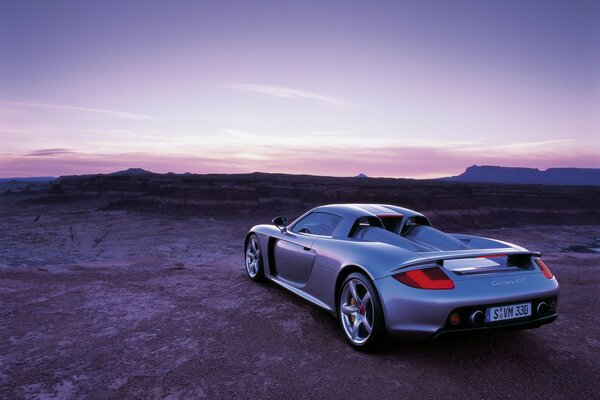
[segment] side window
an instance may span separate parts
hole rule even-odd
[[[342,219],[342,217],[333,214],[322,212],[313,212],[305,217],[293,226],[292,231],[296,233],[307,233],[317,235],[330,236]]]

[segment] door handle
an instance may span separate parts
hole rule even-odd
[[[306,251],[310,251],[312,249],[309,247],[304,247],[302,248]]]

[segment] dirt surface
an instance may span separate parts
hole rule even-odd
[[[541,251],[561,285],[558,321],[535,330],[499,332],[431,342],[391,343],[373,355],[358,353],[348,348],[334,317],[272,284],[255,284],[246,277],[242,259],[242,240],[249,226],[265,220],[236,220],[164,216],[117,211],[99,211],[92,200],[74,205],[24,205],[15,198],[0,197],[0,399],[25,398],[329,398],[498,398],[567,399],[596,397],[600,370],[600,315],[592,311],[600,308],[600,254],[564,252],[570,246],[589,243],[600,237],[600,226],[538,226],[470,232],[507,240]]]

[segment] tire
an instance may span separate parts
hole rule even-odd
[[[263,254],[260,246],[260,242],[256,234],[251,234],[246,242],[244,252],[245,263],[246,271],[250,279],[256,282],[264,281],[264,271]]]
[[[353,349],[361,351],[369,351],[374,349],[381,345],[385,338],[385,326],[381,304],[378,294],[372,282],[365,274],[356,272],[349,275],[344,281],[338,294],[337,304],[338,308],[338,321],[342,329],[344,337]]]

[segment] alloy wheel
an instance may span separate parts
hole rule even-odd
[[[374,317],[375,316],[371,294],[363,282],[355,278],[348,281],[343,288],[340,299],[340,308],[342,325],[346,335],[355,345],[360,345],[366,342],[369,338],[373,329]]]
[[[246,267],[248,273],[253,279],[257,275],[259,268],[260,257],[261,253],[260,252],[260,248],[257,239],[253,236],[249,241],[246,248],[246,255],[245,259]]]

